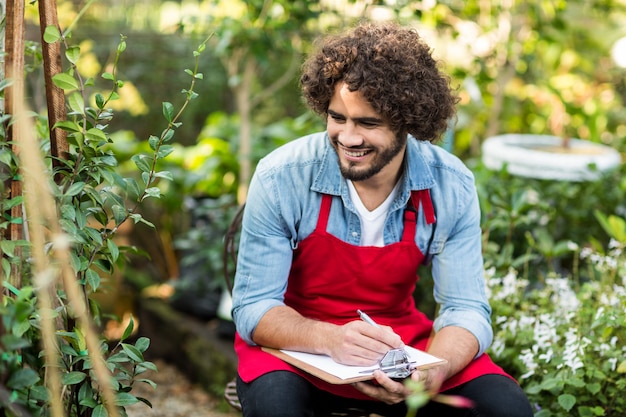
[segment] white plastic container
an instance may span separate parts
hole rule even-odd
[[[618,167],[622,164],[621,155],[616,150],[608,146],[579,139],[569,139],[566,147],[563,146],[563,139],[557,136],[524,134],[505,134],[491,137],[485,140],[482,146],[482,160],[487,167],[494,170],[499,170],[506,164],[508,172],[513,175],[532,178],[571,181],[585,181],[597,179],[601,173]]]

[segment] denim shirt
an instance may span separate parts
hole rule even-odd
[[[351,245],[360,245],[361,223],[350,197],[347,183],[340,173],[339,161],[326,132],[320,132],[290,142],[274,151],[260,161],[251,182],[243,219],[233,295],[233,317],[239,334],[246,342],[253,344],[252,335],[261,317],[271,308],[283,305],[294,248],[314,231],[319,215],[322,194],[335,195],[326,231]],[[466,329],[476,337],[479,343],[479,356],[492,342],[491,311],[485,291],[481,245],[480,211],[473,175],[460,160],[440,147],[409,137],[399,191],[390,207],[384,228],[384,245],[400,241],[403,229],[403,214],[412,190],[429,189],[436,215],[436,224],[427,226],[422,210],[419,210],[415,242],[432,266],[435,300],[440,308],[434,323],[435,332],[446,326],[458,326]]]

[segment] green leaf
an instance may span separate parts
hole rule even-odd
[[[95,99],[96,105],[98,108],[99,109],[103,109],[105,102],[105,100],[102,94],[100,93],[96,93],[95,95]]]
[[[60,210],[62,217],[71,221],[75,220],[76,218],[76,211],[75,207],[69,204],[65,204],[61,206],[60,205]]]
[[[31,346],[31,342],[28,340],[15,335],[9,334],[5,334],[0,337],[0,341],[2,342],[3,349],[7,351],[14,351]]]
[[[101,77],[107,80],[115,81],[115,78],[113,74],[108,72],[103,72],[105,73],[102,73]]]
[[[145,194],[146,194],[144,198],[152,197],[155,198],[160,198],[161,194],[161,190],[157,187],[150,187],[145,190]]]
[[[73,92],[75,93],[70,94],[67,100],[69,106],[72,111],[81,115],[83,115],[85,110],[84,105],[84,100],[81,94],[77,92]]]
[[[101,130],[97,128],[90,128],[86,133],[86,138],[90,140],[97,141],[102,141],[106,142],[107,138],[104,132]]]
[[[12,328],[12,331],[15,335],[20,337],[24,335],[31,327],[30,321],[28,320],[22,320],[24,321],[15,322]]]
[[[142,155],[133,155],[130,159],[134,162],[138,169],[139,169],[143,172],[150,172],[151,170],[150,161],[146,155],[140,154]]]
[[[614,238],[618,241],[622,243],[626,243],[626,220],[622,218],[612,215],[607,216],[595,209],[594,214],[596,218],[602,227],[609,236]]]
[[[148,361],[144,361],[138,365],[138,368],[142,368],[153,371],[157,372],[158,370],[157,366],[153,363]]]
[[[142,353],[134,346],[129,344],[123,343],[121,344],[124,351],[133,361],[138,362],[143,362],[144,360]]]
[[[100,287],[101,279],[98,273],[90,269],[88,269],[85,273],[86,280],[87,282],[94,292]]]
[[[85,373],[76,371],[66,373],[62,374],[62,384],[65,385],[74,385],[79,383],[85,380],[87,375]]]
[[[67,344],[62,344],[60,348],[62,353],[63,353],[66,355],[75,356],[79,356],[77,351],[71,346]]]
[[[50,44],[59,41],[61,38],[61,34],[59,30],[56,26],[47,26],[44,31],[44,33],[43,38],[45,42]]]
[[[622,361],[617,368],[617,372],[620,373],[626,373],[626,360],[624,361]]]
[[[146,337],[139,337],[135,343],[135,347],[141,351],[141,352],[145,352],[148,348],[150,344],[150,339]]]
[[[131,314],[129,322],[126,328],[125,329],[120,341],[124,341],[125,340],[131,335],[134,328],[134,321]]]
[[[93,417],[108,417],[108,411],[107,411],[105,406],[101,404],[95,407],[91,415]]]
[[[139,401],[135,396],[129,393],[123,392],[121,392],[117,394],[116,403],[117,406],[123,406],[121,407],[132,405],[138,403]]]
[[[52,77],[53,83],[58,87],[64,90],[74,90],[78,89],[79,85],[75,78],[66,73],[58,73]]]
[[[172,138],[173,139],[175,132],[173,128],[168,128],[163,131],[161,135],[163,144],[164,143],[171,142]],[[177,124],[172,124],[172,127],[177,127]]]
[[[168,171],[162,171],[154,174],[155,179],[156,178],[160,178],[168,180],[173,181],[173,175]]]
[[[574,378],[569,378],[564,381],[569,385],[574,386],[580,388],[584,387],[586,384],[582,379],[573,377]]]
[[[81,210],[77,210],[76,213],[76,225],[81,229],[83,229],[86,225],[87,221],[86,214],[85,212]]]
[[[78,396],[79,404],[86,406],[90,408],[94,408],[99,404],[95,400],[93,390],[90,384],[81,384],[80,388],[78,392]]]
[[[159,159],[165,158],[166,157],[171,154],[174,150],[174,148],[170,145],[162,145],[157,154]]]
[[[87,397],[80,400],[79,399],[79,404],[83,406],[85,406],[89,408],[95,408],[98,404],[94,399],[90,397]],[[82,390],[82,387],[87,386],[87,384],[85,384],[81,386],[81,388]]]
[[[172,122],[174,117],[174,108],[172,104],[168,102],[163,102],[162,106],[163,108],[163,114],[165,118],[168,122]]]
[[[138,378],[134,380],[137,382],[143,382],[148,384],[154,389],[158,388],[157,387],[157,384],[153,381],[148,379],[142,378]]]
[[[153,151],[157,150],[158,147],[160,143],[160,139],[157,137],[153,135],[151,135],[148,140],[149,145],[150,147]]]
[[[152,182],[150,172],[142,172],[141,176],[143,181],[146,186],[150,185]]]
[[[547,378],[541,382],[541,388],[544,390],[550,390],[558,386],[560,381],[558,379],[554,378]]]
[[[46,387],[42,385],[36,385],[30,387],[30,391],[29,396],[30,394],[31,399],[38,401],[47,402],[49,401],[49,395],[48,391]]]
[[[575,404],[576,402],[576,397],[570,394],[560,394],[558,398],[558,402],[562,408],[566,410],[566,411],[570,411]]]
[[[85,186],[85,182],[77,182],[73,184],[72,184],[65,193],[65,195],[70,196],[75,196],[79,194],[83,190]]]
[[[87,235],[90,241],[94,242],[98,245],[102,245],[103,241],[102,240],[102,236],[99,231],[91,227],[87,227],[82,230],[82,232],[86,235]]]
[[[0,251],[10,257],[14,257],[15,255],[15,250],[16,244],[14,241],[6,240],[0,240]]]
[[[33,370],[28,368],[22,368],[11,374],[6,384],[9,389],[18,390],[29,387],[37,383],[40,379],[39,375]]]
[[[596,394],[601,391],[601,386],[599,383],[595,382],[587,385],[587,390],[592,394]]]
[[[65,55],[68,60],[69,61],[73,64],[76,64],[78,60],[80,57],[80,47],[76,46],[71,46],[66,50]]]
[[[75,122],[71,121],[60,121],[56,123],[55,122],[54,128],[59,128],[66,131],[71,132],[80,132],[81,130],[80,126]]]
[[[118,204],[114,204],[112,207],[113,216],[117,225],[121,223],[125,220],[127,216],[127,212],[126,208]]]

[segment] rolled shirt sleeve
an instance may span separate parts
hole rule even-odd
[[[491,323],[491,310],[486,293],[481,243],[480,212],[477,195],[472,183],[468,184],[463,189],[464,198],[456,198],[457,204],[456,212],[457,220],[447,236],[445,242],[440,242],[440,250],[433,258],[434,299],[440,306],[440,312],[434,323],[435,332],[447,326],[456,326],[466,329],[475,336],[479,344],[478,357],[492,344],[493,334]]]

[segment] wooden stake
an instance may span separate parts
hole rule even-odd
[[[56,0],[38,0],[40,19],[40,25],[46,95],[48,115],[48,121],[50,132],[51,154],[53,158],[53,167],[63,167],[62,160],[66,160],[68,156],[69,146],[66,137],[67,133],[60,129],[54,129],[53,127],[56,122],[66,119],[66,109],[65,98],[63,90],[55,86],[52,81],[52,77],[62,71],[61,54],[61,42],[48,43],[44,41],[43,37],[45,30],[48,26],[55,26],[60,30],[58,20],[56,4]]]

